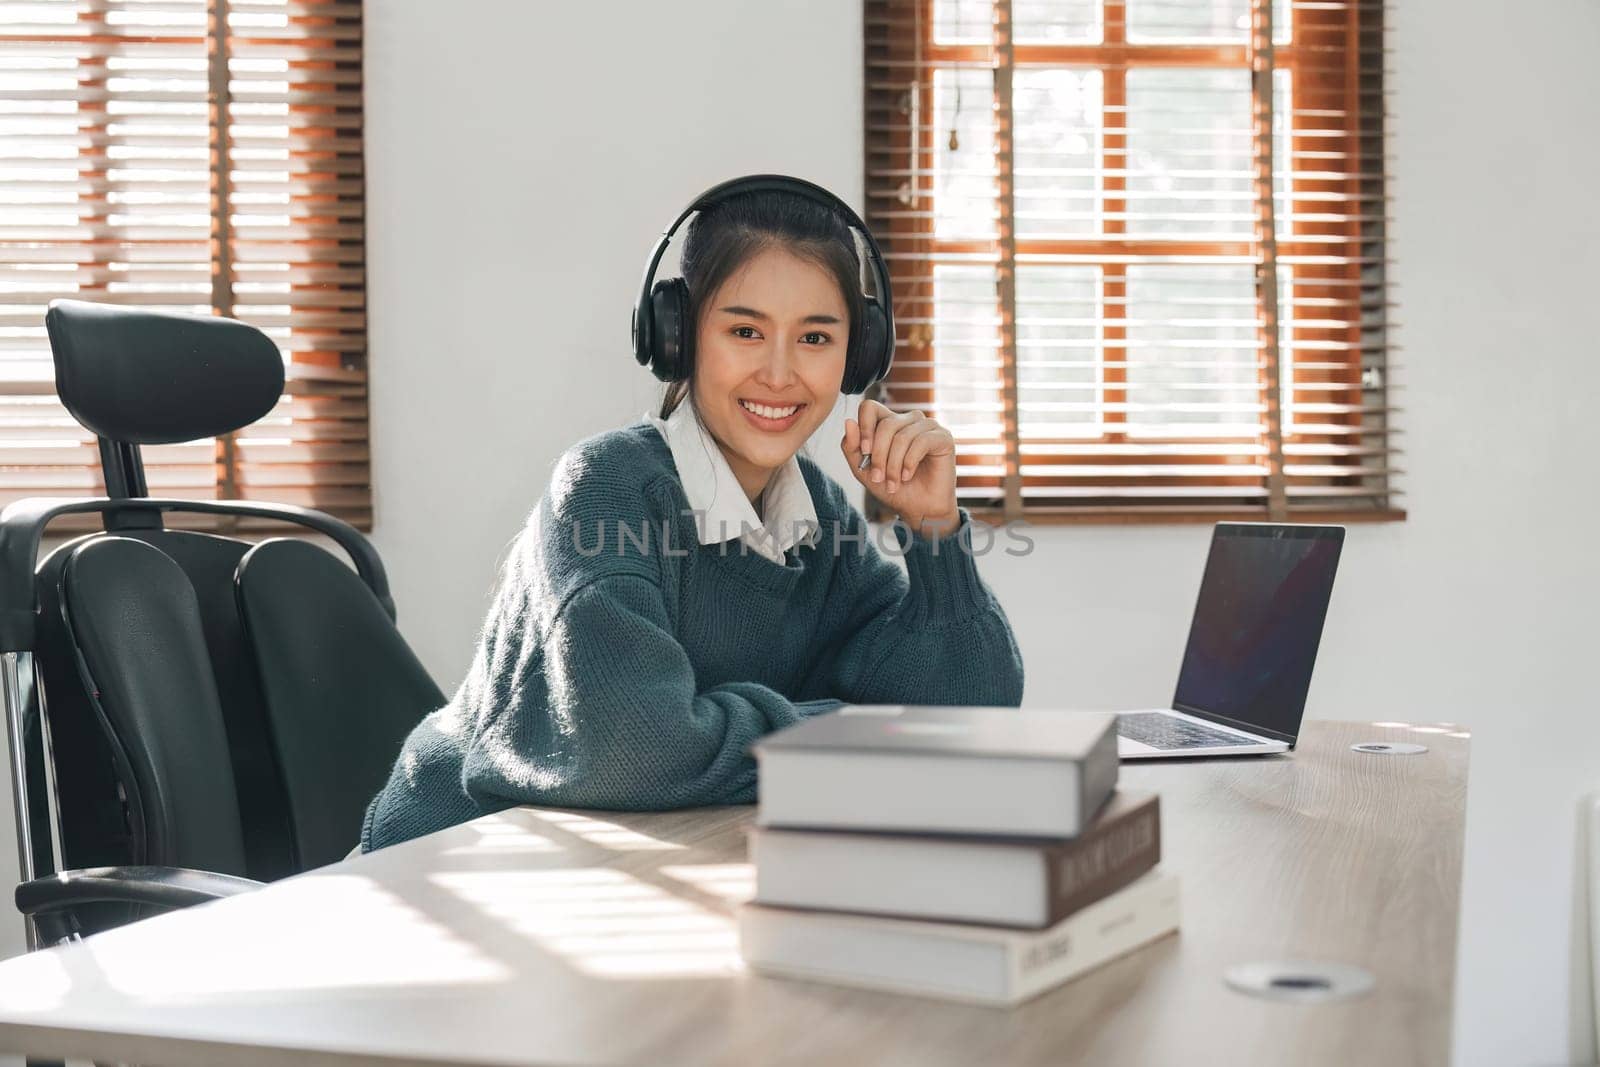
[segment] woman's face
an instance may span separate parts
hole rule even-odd
[[[840,392],[846,365],[849,325],[846,301],[828,270],[777,246],[759,252],[731,275],[702,307],[697,333],[693,390],[700,417],[720,446],[747,496],[754,500],[774,471],[790,459],[828,416]]]

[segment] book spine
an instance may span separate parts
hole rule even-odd
[[[1087,834],[1071,842],[1047,850],[1044,855],[1046,874],[1046,926],[1052,925],[1129,884],[1158,863],[1160,858],[1160,825],[1159,798],[1152,798],[1117,819],[1093,825]]]
[[[1064,928],[1018,942],[1010,948],[1006,1003],[1015,1004],[1032,998],[1179,928],[1178,878],[1169,875],[1152,879],[1085,910]]]

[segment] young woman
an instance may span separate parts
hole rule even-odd
[[[977,573],[966,512],[955,503],[955,449],[950,432],[920,411],[897,412],[863,399],[837,445],[865,491],[899,514],[893,533],[904,553],[905,572],[878,551],[872,531],[841,489],[801,450],[840,398],[842,384],[871,380],[868,311],[847,209],[818,188],[811,195],[758,183],[756,188],[700,203],[679,259],[689,305],[660,412],[575,444],[557,463],[548,489],[513,547],[469,673],[453,700],[416,727],[365,819],[361,847],[369,851],[520,803],[622,810],[752,802],[758,787],[750,745],[764,734],[847,702],[1018,705],[1024,670],[1005,614]]]

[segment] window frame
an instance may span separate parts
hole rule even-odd
[[[995,255],[1003,430],[997,441],[960,443],[962,504],[978,519],[1057,522],[1392,521],[1404,519],[1393,477],[1384,285],[1381,72],[1369,69],[1382,51],[1382,7],[1362,0],[1336,5],[1292,5],[1290,33],[1264,46],[1264,0],[1254,0],[1251,44],[1140,42],[1126,39],[1126,0],[1101,0],[1101,42],[1012,43],[1009,0],[998,0],[989,43],[940,43],[935,36],[934,0],[866,0],[866,217],[894,267],[896,260],[926,269],[927,293],[896,291],[897,365],[877,394],[891,406],[935,408],[932,270],[949,257]],[[1289,268],[1292,306],[1332,304],[1314,323],[1292,320],[1287,330],[1291,352],[1336,352],[1332,358],[1302,359],[1289,394],[1291,409],[1314,417],[1257,441],[1265,477],[1241,461],[1240,444],[1206,453],[1203,437],[1130,435],[1115,428],[1126,423],[1127,363],[1106,353],[1124,350],[1128,267],[1150,256],[1200,256],[1259,265],[1274,242],[1274,268]],[[1126,233],[1127,181],[1117,155],[1128,146],[1122,119],[1129,71],[1145,68],[1260,69],[1264,51],[1267,85],[1274,69],[1289,71],[1291,99],[1335,94],[1344,101],[1332,139],[1325,116],[1291,106],[1287,143],[1291,183],[1286,196],[1295,228],[1245,240],[1147,239]],[[1100,70],[1099,237],[1019,237],[1010,221],[1011,79],[1017,70],[1061,67]],[[1097,436],[1045,439],[1019,434],[1015,268],[1036,256],[1064,256],[1100,269],[1099,399],[1105,430]],[[939,237],[931,164],[919,176],[910,153],[913,122],[919,159],[932,161],[938,151],[933,71],[961,66],[993,68],[999,239]],[[1239,476],[1138,478],[1150,490],[1210,486],[1260,492],[1261,506],[1223,502],[1141,504],[1115,496],[1052,504],[1028,497],[1028,490],[1063,486],[1116,489],[1130,484],[1126,477],[1040,476],[1022,465],[1083,466],[1085,441],[1112,448],[1130,444],[1186,450],[1172,462],[1244,468]],[[899,210],[881,175],[910,174],[924,211]],[[1278,421],[1271,379],[1280,365],[1275,343],[1257,382],[1266,424]],[[1340,174],[1318,177],[1313,164],[1331,140],[1348,163]],[[1296,479],[1325,479],[1316,506],[1295,506]],[[1110,470],[1151,463],[1149,455],[1107,455],[1087,461]],[[1319,461],[1316,448],[1331,444],[1372,451],[1381,461],[1371,465],[1361,453]],[[882,70],[915,70],[916,102],[905,88],[883,83]],[[914,6],[919,34],[882,34]],[[897,121],[896,102],[924,120]],[[1382,302],[1374,318],[1369,292]],[[1340,409],[1319,414],[1317,403]]]
[[[5,154],[5,165],[76,170],[79,198],[61,208],[78,215],[57,237],[38,223],[16,222],[0,238],[0,258],[14,248],[18,277],[65,265],[73,268],[60,291],[35,294],[14,280],[1,297],[13,325],[26,326],[27,338],[10,342],[30,367],[48,348],[42,337],[46,303],[56,297],[235,317],[263,328],[280,348],[286,379],[280,405],[256,424],[213,441],[143,448],[152,495],[284,502],[318,508],[369,532],[373,522],[368,408],[363,69],[364,13],[359,0],[199,0],[146,26],[117,20],[128,8],[113,2],[78,3],[69,19],[22,20],[0,24],[0,38],[21,61],[68,60],[76,88],[8,88],[7,99],[73,104],[79,148],[73,156]],[[54,380],[13,367],[0,377],[0,403],[38,412],[37,449],[0,441],[0,467],[10,476],[3,497],[103,495],[104,481],[94,437],[74,423],[55,400]],[[152,159],[114,154],[152,141],[144,128],[164,106],[186,127]],[[158,209],[118,205],[179,203],[186,214],[210,217],[208,232],[191,222],[156,234],[150,220]],[[252,520],[175,516],[173,526],[228,530],[262,526]],[[129,286],[126,276],[152,278],[168,267],[177,280]],[[17,200],[24,213],[55,200]],[[92,520],[67,519],[62,529],[85,528]],[[119,201],[131,189],[156,199]],[[55,112],[23,110],[25,119]],[[119,210],[132,221],[112,223]],[[151,63],[160,73],[139,75]]]

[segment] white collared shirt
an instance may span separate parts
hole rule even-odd
[[[695,415],[686,397],[665,421],[650,411],[642,417],[656,427],[669,447],[689,504],[695,515],[700,545],[719,544],[736,539],[771,562],[783,564],[785,552],[820,529],[816,508],[796,457],[792,457],[775,471],[763,494],[763,517],[759,515],[740,486],[718,444]]]

